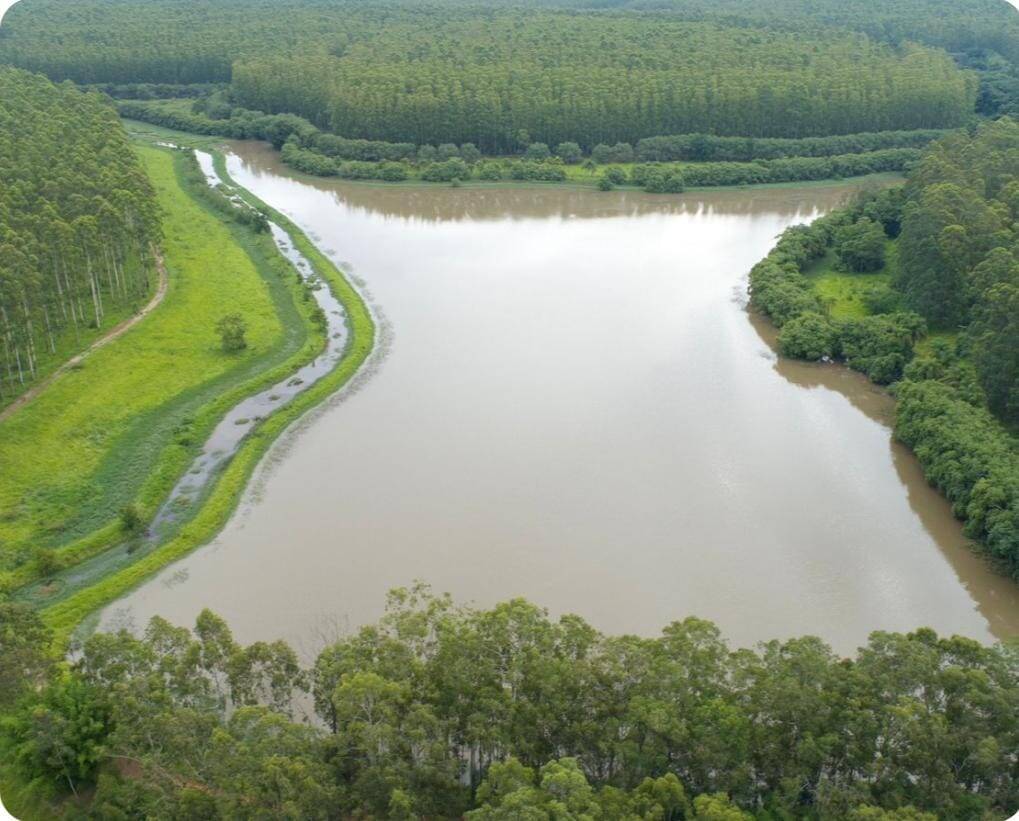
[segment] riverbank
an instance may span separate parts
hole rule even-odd
[[[221,157],[216,157],[218,174],[234,193],[261,210],[286,231],[292,244],[310,263],[316,276],[327,285],[346,311],[350,338],[342,357],[328,373],[284,407],[258,422],[242,441],[236,453],[227,463],[206,494],[194,504],[195,512],[166,541],[134,563],[75,591],[63,591],[61,600],[43,608],[44,619],[55,629],[58,644],[63,645],[76,627],[88,614],[115,599],[165,565],[210,540],[229,518],[254,469],[271,444],[292,422],[347,383],[366,360],[374,345],[375,325],[367,306],[356,290],[336,267],[312,245],[290,221],[249,194],[234,187],[226,173]],[[285,376],[287,369],[281,368],[260,381],[260,387]]]
[[[776,324],[778,352],[795,359],[841,363],[888,387],[896,400],[894,436],[917,456],[927,479],[952,504],[952,514],[964,524],[964,532],[998,570],[1016,579],[1019,554],[1019,444],[1002,417],[991,414],[989,377],[1005,379],[977,359],[980,346],[999,344],[987,327],[977,336],[961,323],[948,324],[924,301],[932,291],[928,281],[919,292],[910,293],[910,277],[927,276],[936,261],[916,259],[917,238],[930,224],[913,220],[921,204],[906,208],[900,192],[885,191],[836,211],[809,225],[786,230],[770,253],[750,273],[751,304]],[[934,291],[945,300],[945,291]]]
[[[99,350],[0,426],[0,461],[20,467],[0,475],[0,533],[4,587],[16,587],[85,558],[124,538],[118,513],[133,504],[144,522],[191,458],[202,433],[211,428],[228,398],[247,393],[269,369],[290,366],[311,356],[320,345],[310,319],[303,319],[294,292],[249,239],[185,192],[182,157],[162,149],[141,147],[138,151],[157,190],[165,216],[163,252],[168,270],[168,292],[161,307],[123,336]],[[240,356],[221,352],[214,326],[220,315],[239,310],[248,321],[247,348]]]

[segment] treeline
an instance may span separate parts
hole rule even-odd
[[[736,137],[721,137],[703,133],[652,137],[641,139],[635,146],[635,160],[642,162],[697,161],[746,162],[794,157],[822,157],[864,153],[888,149],[921,148],[946,135],[945,130],[914,130],[851,134],[795,139]]]
[[[325,129],[348,136],[422,143],[473,142],[486,153],[505,153],[534,140],[550,144],[573,139],[588,149],[597,143],[628,142],[659,134],[694,132],[766,137],[793,137],[869,131],[950,127],[962,124],[973,110],[977,84],[944,54],[913,46],[897,52],[856,35],[800,35],[626,17],[505,14],[463,21],[403,24],[396,20],[370,39],[350,45],[341,54],[251,57],[234,62],[232,92],[240,104],[272,112],[289,111],[306,117]]]
[[[827,818],[892,821],[1003,817],[1019,804],[1019,720],[1019,656],[1008,650],[923,629],[911,634],[875,633],[852,659],[841,659],[816,637],[769,642],[754,650],[731,650],[713,624],[692,617],[667,626],[658,638],[603,636],[576,615],[555,620],[523,599],[472,611],[418,589],[393,591],[385,618],[323,649],[310,669],[303,669],[294,650],[281,641],[238,645],[224,622],[205,610],[192,631],[153,618],[141,639],[124,632],[93,635],[68,670],[54,665],[47,654],[48,636],[34,612],[0,602],[0,617],[9,628],[0,635],[0,703],[7,713],[0,725],[0,743],[7,774],[37,801],[67,795],[89,796],[89,818],[326,818],[619,819],[692,819],[730,821]],[[314,722],[295,719],[313,704]]]
[[[0,375],[0,399],[9,398],[37,377],[40,358],[56,352],[62,334],[102,327],[109,307],[140,305],[149,289],[152,261],[151,244],[159,238],[159,223],[152,189],[129,145],[115,110],[99,94],[84,94],[69,85],[54,85],[44,77],[9,68],[0,68],[0,233],[0,336],[3,340],[3,360]]]
[[[563,181],[568,178],[563,166],[584,159],[580,146],[572,142],[561,143],[553,150],[543,143],[529,143],[518,159],[495,160],[484,157],[474,143],[430,145],[347,139],[320,130],[306,119],[288,114],[269,115],[235,106],[220,109],[221,118],[182,109],[179,103],[123,101],[117,105],[122,116],[180,130],[243,139],[265,139],[280,149],[283,162],[296,170],[312,175],[356,180],[452,182],[473,180]],[[635,185],[653,192],[678,192],[685,186],[725,186],[817,180],[906,170],[922,156],[917,148],[890,148],[863,153],[832,156],[785,157],[751,162],[701,162],[694,164],[637,164],[627,172],[620,168],[609,168],[604,177],[611,185]],[[802,144],[806,150],[824,151],[822,146],[921,143],[942,132],[890,132],[886,135],[852,135],[845,141],[781,141],[783,146],[761,149],[774,152],[792,151]],[[594,146],[589,162],[630,163],[642,154],[640,143],[636,151],[629,143]],[[657,182],[661,178],[682,179],[682,184],[666,186]],[[209,105],[204,99],[196,104],[202,110]],[[689,135],[673,139],[695,139],[703,135]]]
[[[809,25],[731,25],[722,20],[675,20],[671,15],[488,9],[446,3],[424,8],[406,3],[286,2],[271,3],[88,0],[69,9],[53,0],[31,0],[25,7],[11,9],[0,44],[0,59],[82,83],[202,83],[231,81],[235,102],[249,109],[300,114],[322,129],[353,138],[429,144],[473,142],[485,153],[508,153],[533,142],[577,141],[587,150],[599,143],[630,142],[655,135],[691,133],[790,138],[880,131],[943,128],[961,125],[972,114],[977,96],[976,76],[962,71],[946,53],[909,43],[883,44],[861,34]]]
[[[970,536],[981,542],[1014,575],[1019,577],[1019,443],[992,414],[1013,427],[1019,420],[1019,260],[1015,255],[1019,209],[1019,124],[1005,118],[969,134],[952,135],[937,143],[914,169],[903,191],[884,191],[808,225],[787,230],[770,255],[750,272],[752,303],[780,325],[779,344],[784,354],[807,359],[840,358],[882,384],[895,382],[899,402],[895,433],[916,452],[929,480],[946,494]],[[891,288],[876,292],[868,305],[873,315],[860,319],[831,319],[803,271],[831,249],[847,271],[877,270],[883,267],[886,239],[897,238],[897,270]],[[937,340],[923,356],[914,358],[914,344],[927,325],[950,333],[949,341]]]

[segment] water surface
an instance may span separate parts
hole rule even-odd
[[[557,188],[379,187],[293,179],[263,147],[239,143],[227,164],[235,180],[287,214],[357,279],[388,318],[393,336],[390,353],[364,389],[318,411],[283,438],[259,471],[236,514],[216,542],[166,570],[104,613],[105,624],[142,623],[157,613],[186,624],[206,605],[227,617],[241,640],[284,637],[311,653],[319,637],[378,618],[387,589],[419,580],[481,606],[522,595],[556,613],[577,612],[603,630],[653,635],[666,623],[692,614],[715,620],[735,644],[812,632],[848,653],[874,629],[907,630],[923,625],[984,640],[1019,632],[1019,589],[972,555],[944,500],[924,482],[914,458],[890,440],[888,396],[845,369],[775,360],[768,327],[745,310],[746,273],[787,225],[813,218],[841,202],[854,185],[818,185],[663,196]]]

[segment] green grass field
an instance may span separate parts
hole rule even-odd
[[[279,272],[256,264],[257,256],[238,243],[239,226],[235,229],[184,193],[175,165],[184,159],[166,150],[138,148],[164,212],[164,254],[169,276],[169,291],[162,305],[129,333],[88,357],[81,368],[68,373],[0,425],[0,464],[11,466],[0,473],[0,570],[23,569],[8,580],[17,582],[37,547],[65,545],[71,559],[94,551],[117,537],[117,513],[122,505],[135,500],[151,511],[196,450],[202,430],[213,423],[214,410],[233,389],[251,390],[253,380],[276,366],[292,367],[298,355],[310,356],[321,340],[310,340],[308,328]],[[214,327],[219,316],[237,310],[248,320],[248,349],[238,356],[222,353]]]
[[[815,291],[827,307],[832,317],[838,319],[860,318],[870,313],[864,300],[867,292],[879,286],[888,286],[892,281],[896,268],[896,246],[894,241],[888,240],[886,244],[886,264],[881,270],[871,273],[852,273],[837,269],[835,253],[831,251],[808,267],[804,272],[812,284]]]

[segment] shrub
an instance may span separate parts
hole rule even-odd
[[[479,161],[482,155],[479,149],[472,143],[468,142],[461,145],[460,148],[460,157],[469,164],[473,164]]]
[[[855,272],[866,272],[878,270],[884,266],[886,234],[882,225],[864,216],[856,222],[842,227],[836,232],[834,240],[834,250],[840,262],[849,270]]]
[[[502,180],[503,176],[503,172],[499,165],[493,162],[485,162],[480,165],[477,173],[479,179],[490,181]]]
[[[246,348],[246,341],[245,336],[247,328],[247,323],[241,315],[235,312],[221,317],[216,324],[216,331],[220,335],[222,350],[228,353],[236,352]]]
[[[580,162],[582,158],[582,151],[579,145],[575,142],[563,142],[558,144],[555,150],[555,154],[566,164],[575,164]]]
[[[547,159],[552,155],[547,144],[538,142],[529,144],[525,152],[525,158],[529,160],[542,161]]]
[[[436,159],[443,161],[459,157],[461,157],[460,150],[455,144],[449,143],[445,143],[439,145],[436,151]]]
[[[408,171],[406,167],[403,163],[395,162],[384,162],[379,168],[379,178],[385,181],[396,182],[408,179]]]
[[[818,313],[808,312],[791,319],[782,328],[778,337],[779,347],[783,355],[800,359],[815,361],[831,357],[835,354],[837,338],[836,330],[830,319]]]

